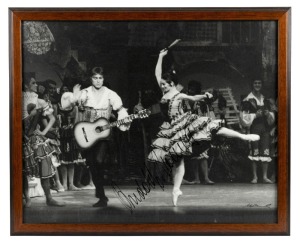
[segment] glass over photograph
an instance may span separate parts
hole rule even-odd
[[[23,222],[28,224],[61,223],[77,224],[96,223],[165,223],[260,224],[277,223],[277,126],[278,62],[277,45],[278,27],[276,21],[46,21],[26,21],[22,21],[22,55],[23,69],[22,79],[23,189]]]

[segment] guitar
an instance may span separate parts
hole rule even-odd
[[[110,134],[111,131],[110,128],[128,123],[134,119],[143,118],[147,117],[151,114],[151,110],[145,109],[135,114],[133,114],[123,119],[110,123],[109,122],[106,118],[100,118],[93,122],[79,122],[74,125],[74,133],[75,139],[78,145],[81,149],[86,149],[91,147],[92,146],[99,140],[107,138]]]

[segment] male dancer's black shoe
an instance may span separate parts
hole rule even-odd
[[[93,204],[93,207],[107,207],[107,202],[109,201],[108,198],[104,198],[104,199],[98,201],[97,203]]]

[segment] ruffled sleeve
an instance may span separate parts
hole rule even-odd
[[[127,108],[126,110],[123,106],[123,105],[122,101],[118,94],[115,92],[111,90],[109,90],[108,98],[109,98],[110,105],[112,106],[113,110],[117,110],[118,114],[118,120],[124,119],[124,118],[128,116]],[[130,127],[130,123],[129,123],[127,124],[126,124],[119,126],[119,128],[121,131],[125,131],[129,129]]]
[[[71,92],[66,92],[62,95],[61,100],[61,105],[62,109],[71,109],[74,105],[74,94]]]
[[[110,89],[108,97],[111,105],[114,111],[115,110],[120,110],[123,106],[122,100],[121,99],[117,93],[111,90]]]

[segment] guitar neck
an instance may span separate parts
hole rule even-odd
[[[128,116],[123,119],[119,120],[116,121],[109,124],[104,127],[106,127],[105,129],[111,128],[113,127],[122,125],[127,123],[131,120],[136,119],[141,117],[137,114],[132,114]]]

